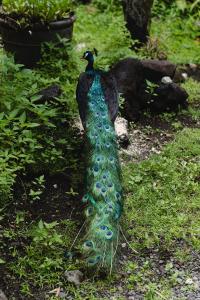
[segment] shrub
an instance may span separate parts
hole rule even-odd
[[[0,62],[1,66],[0,75],[0,143],[1,147],[0,152],[0,204],[3,205],[12,195],[12,188],[18,173],[25,173],[27,167],[34,166],[34,173],[46,172],[53,174],[67,170],[76,168],[76,159],[73,152],[77,145],[80,139],[74,140],[75,131],[72,126],[74,117],[76,112],[76,107],[74,99],[75,81],[77,70],[76,64],[71,55],[65,61],[64,58],[70,50],[65,47],[57,51],[57,57],[53,49],[54,57],[50,60],[50,54],[47,62],[43,61],[43,65],[40,70],[34,71],[23,69],[21,65],[14,64],[13,59],[6,56],[0,53]],[[39,91],[54,83],[58,83],[62,85],[63,95],[58,99],[40,102]],[[73,66],[69,71],[68,65]],[[58,73],[62,75],[58,80]]]
[[[27,1],[21,0],[3,0],[3,8],[5,12],[11,15],[15,18],[20,19],[22,23],[31,22],[35,22],[39,21],[44,22],[48,22],[56,20],[62,19],[67,16],[72,7],[72,3],[71,0],[25,0]]]
[[[152,12],[152,15],[158,17],[162,16],[161,17],[168,15],[194,15],[198,16],[199,15],[200,7],[200,0],[193,1],[187,0],[172,0],[174,1],[166,0],[154,0],[154,4]]]

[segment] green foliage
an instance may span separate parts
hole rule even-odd
[[[184,23],[181,16],[169,16],[163,21],[162,19],[154,18],[152,23],[151,30],[151,38],[157,41],[157,47],[167,55],[168,60],[178,64],[183,63],[200,63],[200,45],[198,40],[199,32],[199,28],[197,23],[194,17],[190,16],[184,18]]]
[[[43,22],[50,22],[56,20],[63,19],[69,12],[72,6],[72,1],[70,0],[34,0],[30,0],[26,1],[22,0],[14,0],[16,1],[8,0],[3,0],[3,8],[5,12],[12,15],[17,17],[17,19],[19,18],[21,24],[26,23],[24,24],[38,21]]]
[[[182,85],[182,87],[186,89],[186,90],[189,95],[189,102],[192,103],[196,103],[194,102],[198,103],[200,98],[200,83],[197,81],[191,78],[189,78],[189,79],[185,81]]]
[[[13,59],[1,53],[0,56],[1,63],[0,78],[0,139],[1,146],[0,155],[0,167],[1,171],[0,180],[0,201],[2,205],[12,194],[12,187],[19,172],[24,172],[27,166],[34,165],[34,172],[40,172],[47,171],[51,173],[60,172],[68,168],[76,168],[76,164],[77,158],[73,158],[73,150],[79,141],[73,138],[75,131],[71,125],[77,110],[74,98],[75,83],[75,77],[78,72],[76,64],[73,60],[73,56],[69,59],[69,50],[67,46],[56,53],[53,47],[47,56],[55,55],[52,59],[48,59],[48,63],[43,61],[41,69],[33,71],[24,69],[19,65],[14,64]],[[38,94],[41,89],[55,83],[63,84],[63,95],[59,98],[49,102],[41,101],[41,97]],[[62,74],[59,79],[58,74]]]
[[[172,1],[159,1],[155,0],[152,12],[153,17],[151,27],[151,35],[150,44],[154,46],[153,48],[155,53],[154,54],[164,53],[164,57],[173,62],[178,64],[187,63],[199,63],[200,61],[199,27],[198,21],[199,17],[200,7],[199,8],[200,3],[196,2],[182,0]],[[146,56],[151,55],[150,51],[146,51]],[[153,58],[160,58],[155,56],[154,57],[150,56]]]
[[[130,49],[133,45],[133,41],[130,39],[130,35],[125,26],[124,18],[122,14],[122,8],[119,10],[107,10],[105,14],[100,12],[96,7],[85,7],[81,6],[77,8],[77,17],[79,21],[75,23],[74,35],[78,44],[77,48],[79,55],[82,55],[83,51],[90,49],[96,48],[98,50],[99,54],[96,60],[96,66],[105,69],[120,59],[127,57],[135,57],[136,53]]]
[[[42,175],[40,176],[34,180],[32,181],[31,186],[29,193],[29,195],[31,199],[30,203],[31,202],[32,202],[36,200],[40,200],[41,195],[42,195],[45,188],[45,182],[44,175]]]
[[[70,247],[75,233],[75,226],[73,222],[69,220],[65,220],[59,223],[55,222],[48,223],[41,220],[39,222],[35,223],[28,227],[21,223],[17,227],[17,233],[13,229],[8,232],[4,231],[4,235],[11,239],[29,239],[29,244],[24,248],[22,252],[10,246],[9,252],[13,260],[9,264],[9,268],[22,279],[21,292],[26,295],[30,294],[29,284],[32,282],[41,287],[47,284],[52,287],[59,282],[60,277],[64,267],[67,268],[67,264],[64,259],[64,250]]]
[[[173,143],[169,144],[164,150],[161,155],[153,155],[150,159],[139,164],[131,164],[124,168],[125,185],[127,196],[125,203],[125,216],[128,232],[131,236],[134,247],[141,248],[149,248],[157,246],[165,248],[172,247],[176,239],[183,239],[192,244],[195,248],[199,248],[198,238],[199,216],[199,207],[200,189],[198,181],[200,152],[199,145],[199,129],[188,129],[182,131]]]
[[[185,15],[192,15],[199,16],[200,2],[199,0],[194,1],[186,0],[175,0],[171,1],[165,0],[154,0],[153,11],[152,9],[153,16],[161,17],[161,18],[166,16],[172,15],[170,16]]]
[[[94,5],[99,9],[102,11],[108,10],[113,11],[120,10],[121,6],[121,1],[119,0],[93,0]]]

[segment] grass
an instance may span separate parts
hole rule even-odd
[[[168,145],[160,155],[153,156],[149,159],[139,164],[133,164],[127,165],[124,169],[124,179],[125,189],[127,196],[125,203],[125,219],[127,223],[126,229],[132,240],[133,247],[141,249],[155,247],[171,249],[176,245],[176,240],[184,240],[196,249],[200,249],[198,237],[199,220],[200,218],[199,209],[200,207],[199,202],[200,196],[199,177],[200,167],[199,163],[200,155],[199,145],[200,141],[199,135],[200,129],[184,129],[176,138],[174,142]]]
[[[199,103],[200,95],[199,82],[191,78],[189,78],[189,79],[185,81],[186,82],[182,84],[182,87],[185,88],[189,96],[189,103],[193,104],[198,103]]]
[[[200,44],[198,35],[199,29],[197,24],[197,19],[191,16],[190,17],[182,16],[182,17],[175,15],[171,14],[164,18],[154,17],[152,21],[151,32],[151,38],[158,41],[158,48],[166,54],[168,59],[169,60],[177,64],[196,63],[200,63]],[[184,17],[184,22],[182,21]]]
[[[197,38],[197,30],[190,28],[195,27],[194,22],[195,24],[195,19],[187,20],[183,23],[181,19],[174,18],[174,19],[165,20],[165,22],[155,19],[152,25],[152,37],[158,39],[160,46],[161,50],[162,50],[166,53],[169,60],[173,62],[178,64],[191,63],[200,63],[200,44]],[[191,33],[193,29],[193,35]]]
[[[77,17],[79,21],[75,25],[74,35],[76,40],[77,45],[76,50],[81,55],[86,50],[95,48],[98,50],[99,54],[96,60],[96,65],[103,68],[107,68],[113,63],[125,57],[130,56],[137,56],[134,52],[129,49],[133,43],[130,38],[129,34],[125,27],[124,19],[122,13],[120,9],[116,11],[108,10],[101,13],[98,8],[92,5],[86,6],[88,7],[82,6],[77,7]]]

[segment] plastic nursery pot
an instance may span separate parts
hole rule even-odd
[[[48,26],[40,25],[35,26],[31,29],[14,29],[5,23],[0,22],[0,30],[2,37],[3,45],[5,50],[14,54],[15,62],[22,64],[29,68],[34,67],[41,58],[42,55],[41,52],[42,43],[47,42],[59,43],[59,38],[65,38],[69,40],[72,38],[73,30],[73,25],[76,19],[76,15],[72,14],[67,18],[59,21],[55,21],[48,24]]]

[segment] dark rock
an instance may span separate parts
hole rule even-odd
[[[50,101],[55,99],[55,98],[60,96],[62,92],[60,87],[59,86],[55,84],[56,85],[52,85],[38,92],[38,95],[41,95],[41,98],[37,101],[43,103],[46,101]]]
[[[159,113],[169,111],[178,111],[179,108],[187,108],[188,104],[187,100],[188,96],[185,90],[170,80],[165,80],[173,77],[176,69],[175,65],[167,61],[149,60],[141,61],[131,58],[127,58],[120,61],[113,66],[110,71],[115,78],[117,83],[118,92],[121,93],[124,98],[124,103],[120,113],[129,121],[137,121],[143,111],[148,110],[154,113]],[[157,85],[149,90],[146,80],[156,83]]]
[[[141,61],[143,67],[144,73],[145,78],[150,81],[152,82],[156,82],[160,81],[162,77],[168,76],[172,78],[173,78],[176,70],[176,65],[168,61],[164,60],[155,60],[148,59]]]
[[[188,95],[186,91],[175,83],[165,84],[161,83],[154,91],[155,95],[152,96],[152,99],[149,104],[149,108],[152,112],[159,113],[167,111],[176,111],[180,108],[186,109],[188,107],[188,103],[187,101]]]
[[[130,121],[133,120],[138,120],[140,116],[142,107],[143,107],[143,102],[146,102],[145,95],[146,83],[144,78],[143,67],[141,63],[138,59],[128,58],[122,60],[117,63],[111,68],[111,72],[115,78],[117,83],[118,92],[121,93],[125,100],[123,108],[121,109],[123,117]]]

